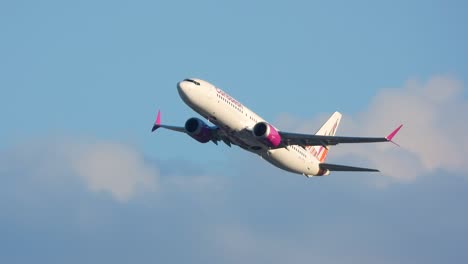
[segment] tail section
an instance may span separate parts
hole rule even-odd
[[[335,112],[322,126],[315,134],[316,135],[334,136],[339,125],[342,116],[339,112]],[[306,149],[315,157],[321,162],[324,162],[328,153],[329,147],[330,146],[323,145],[321,146],[307,146]]]

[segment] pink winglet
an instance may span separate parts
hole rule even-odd
[[[394,142],[392,140],[395,135],[396,135],[403,125],[401,125],[398,127],[385,138],[389,141],[390,141]]]
[[[161,124],[160,117],[160,110],[158,110],[158,112],[157,117],[153,126],[152,131],[153,133],[157,128],[161,127],[159,125]]]
[[[160,110],[158,110],[157,118],[156,119],[155,124],[160,125],[161,121],[160,123],[161,116],[160,118]]]

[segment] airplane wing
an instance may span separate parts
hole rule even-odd
[[[152,130],[153,133],[157,128],[163,128],[175,131],[180,132],[186,133],[186,131],[184,127],[174,126],[158,124],[159,125],[155,124],[154,123]]]
[[[197,135],[194,135],[187,131],[185,127],[183,126],[177,126],[167,125],[161,124],[161,114],[159,110],[157,116],[157,117],[152,128],[151,132],[153,132],[159,128],[163,128],[168,129],[174,131],[185,133],[201,142],[205,143],[206,141],[200,141]],[[210,133],[209,138],[207,138],[207,141],[210,141],[210,140],[217,145],[218,145],[218,141],[222,141],[231,148],[231,143],[229,139],[224,135],[221,133],[219,133],[219,129],[216,127],[209,127]]]
[[[382,142],[386,142],[388,141],[393,142],[392,139],[397,133],[401,129],[402,125],[401,125],[385,137],[350,137],[334,136],[316,135],[304,134],[285,132],[279,131],[282,141],[283,145],[291,145],[314,146],[323,146],[336,145],[342,143],[363,143]]]
[[[165,125],[161,124],[161,115],[159,110],[157,116],[157,117],[152,128],[151,132],[153,132],[157,129],[161,127],[162,128],[164,128],[175,131],[180,132],[186,133],[186,131],[184,127],[174,126]]]
[[[375,169],[364,168],[356,167],[341,165],[325,163],[320,163],[319,166],[321,169],[325,169],[331,171],[356,171],[375,172],[379,172],[379,170]]]

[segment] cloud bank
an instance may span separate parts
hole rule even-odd
[[[226,178],[211,171],[207,172],[203,167],[186,160],[156,160],[148,159],[140,149],[128,144],[112,141],[86,139],[82,137],[72,138],[48,138],[30,139],[28,143],[13,146],[12,148],[0,151],[0,178],[20,180],[23,185],[27,185],[31,182],[49,188],[61,188],[66,189],[70,186],[80,186],[91,192],[102,193],[109,196],[119,202],[126,202],[141,195],[150,194],[157,194],[159,199],[163,196],[170,197],[175,193],[179,193],[203,199],[208,195],[223,191],[227,183]]]
[[[463,84],[458,80],[449,76],[435,76],[424,82],[416,80],[409,80],[400,88],[388,88],[379,90],[368,107],[361,112],[351,116],[344,113],[340,128],[336,135],[367,136],[384,136],[399,124],[405,124],[394,140],[400,144],[401,148],[396,147],[392,144],[339,145],[330,152],[332,157],[337,157],[341,159],[364,160],[372,166],[380,169],[384,175],[404,181],[411,180],[419,176],[443,170],[449,172],[468,172],[468,126],[465,115],[468,114],[468,102],[465,97]],[[309,124],[316,123],[315,130],[320,124],[319,119],[324,120],[322,115],[318,118],[314,118],[314,122],[292,118],[287,115],[283,115],[278,118],[281,127],[304,132],[313,131]]]
[[[143,155],[135,149],[127,145],[117,143],[103,142],[92,144],[86,144],[83,146],[77,146],[72,144],[63,149],[68,164],[75,174],[83,178],[86,182],[90,190],[109,192],[116,200],[125,201],[132,197],[138,190],[153,191],[157,190],[157,183],[159,172],[157,168],[145,161]]]
[[[31,143],[15,147],[0,154],[0,161],[1,173],[11,173],[33,177],[39,182],[48,181],[55,183],[68,179],[75,179],[76,177],[84,183],[90,191],[110,194],[113,198],[119,201],[127,201],[139,192],[152,192],[158,189],[159,170],[156,166],[145,160],[142,154],[131,146],[114,142],[105,142],[82,140],[55,139],[42,141],[43,143]]]

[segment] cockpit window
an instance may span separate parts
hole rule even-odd
[[[192,82],[193,83],[199,86],[200,84],[200,83],[194,80],[190,79],[184,79],[184,81]]]

